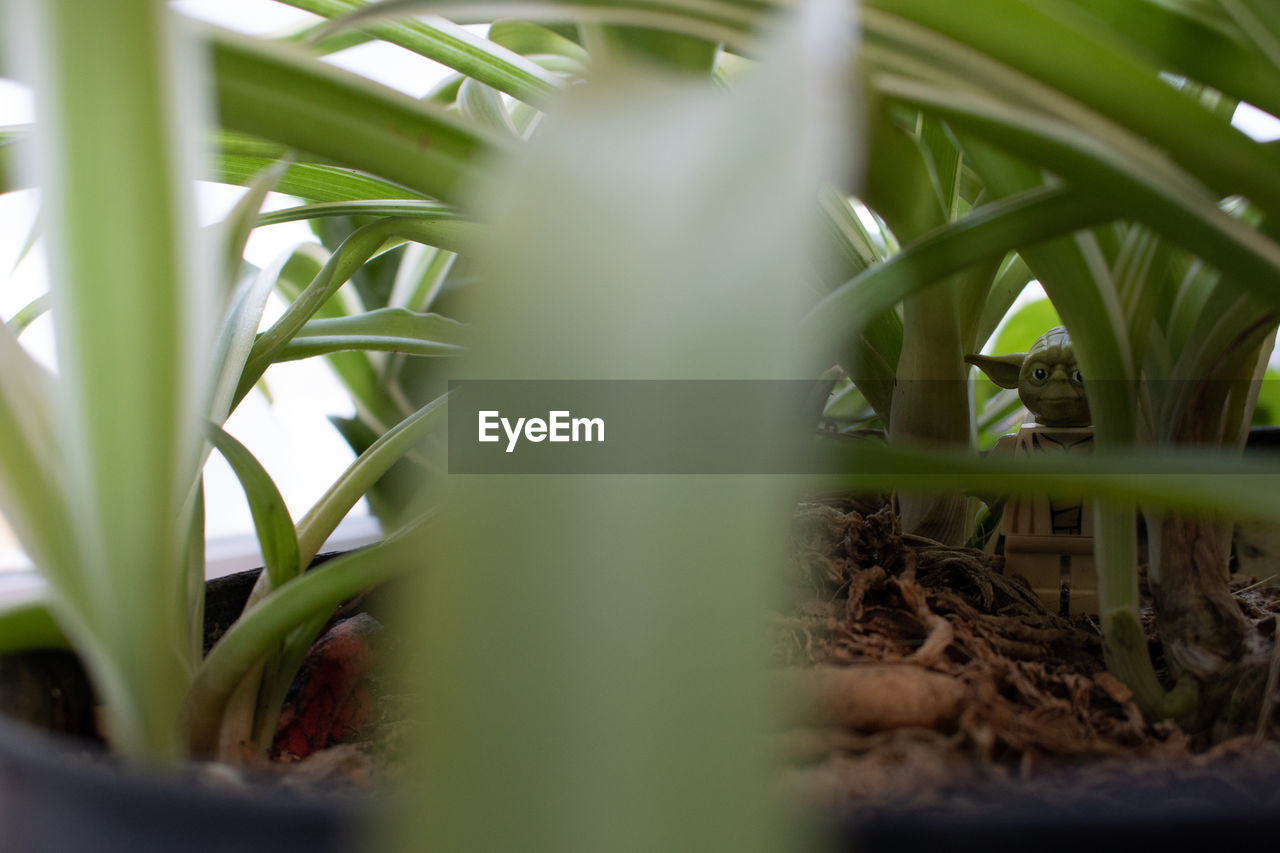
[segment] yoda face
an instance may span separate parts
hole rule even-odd
[[[1017,388],[1022,402],[1040,424],[1051,427],[1068,427],[1089,426],[1091,418],[1080,372],[1076,364],[1069,335],[1064,327],[1055,327],[1040,337],[1026,354],[1018,353],[1001,356],[968,355],[965,362],[977,366],[994,382],[1004,388]]]

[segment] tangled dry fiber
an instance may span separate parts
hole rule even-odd
[[[892,508],[877,500],[840,497],[800,503],[794,516],[788,611],[772,616],[772,652],[785,690],[818,711],[776,735],[787,793],[806,805],[853,815],[865,811],[977,808],[1005,788],[1024,797],[1042,788],[1058,800],[1065,782],[1083,801],[1122,789],[1149,789],[1187,778],[1267,800],[1280,795],[1245,783],[1250,768],[1273,773],[1280,764],[1280,744],[1274,724],[1212,746],[1171,720],[1148,725],[1123,684],[1105,671],[1099,631],[1088,618],[1068,620],[1046,611],[1023,581],[1002,575],[1002,557],[902,534]],[[1280,596],[1240,581],[1237,598],[1247,615],[1274,635]],[[1150,636],[1153,655],[1161,661],[1158,637]]]

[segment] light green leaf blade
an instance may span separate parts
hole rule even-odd
[[[382,20],[370,23],[365,32],[374,37],[405,48],[456,70],[467,77],[529,103],[539,104],[559,88],[559,80],[519,54],[474,34],[442,17],[433,16],[428,19]],[[329,18],[345,15],[369,6],[362,0],[281,0],[287,4]]]
[[[869,0],[864,6],[863,26],[870,40],[909,38],[897,24],[903,20],[933,30],[1045,85],[1040,90],[1074,101],[1167,151],[1170,158],[1213,189],[1220,196],[1243,193],[1268,210],[1280,210],[1280,156],[1253,141],[1160,79],[1156,69],[1132,53],[1118,48],[1101,22],[1063,0],[1041,0],[1035,3],[979,0],[961,7],[924,0]],[[993,68],[993,72],[1013,91],[1023,90],[1035,97],[1020,81]],[[930,47],[921,42],[918,55],[928,62]]]
[[[286,361],[346,350],[367,350],[397,352],[418,356],[454,356],[462,353],[468,334],[466,325],[437,314],[422,314],[399,308],[385,308],[347,317],[314,319],[307,322],[276,356],[276,361]]]
[[[259,335],[251,353],[236,395],[237,400],[242,399],[260,378],[277,355],[303,326],[365,262],[387,248],[411,240],[450,249],[462,248],[470,232],[464,223],[391,219],[372,223],[357,230],[330,256],[313,280],[294,300],[271,328]]]
[[[282,143],[343,166],[359,169],[444,201],[455,201],[463,186],[479,177],[480,160],[501,152],[505,146],[502,138],[461,121],[456,115],[324,63],[291,46],[270,43],[211,28],[207,32],[213,46],[219,111],[225,127]]]
[[[8,321],[9,330],[15,337],[19,336],[34,322],[50,310],[52,306],[52,298],[50,294],[46,293],[37,297],[22,308]]]
[[[499,91],[469,78],[461,84],[458,94],[458,103],[462,114],[479,124],[487,126],[496,132],[506,134],[516,138],[522,137],[501,97]]]
[[[224,253],[222,267],[224,280],[223,288],[228,294],[232,292],[238,279],[246,245],[257,223],[259,212],[268,194],[277,187],[289,165],[287,158],[270,165],[248,182],[248,190],[238,201],[219,226],[224,244]]]
[[[206,433],[213,445],[232,469],[243,490],[250,509],[263,557],[263,567],[272,587],[279,587],[291,580],[301,571],[297,536],[289,511],[275,484],[261,464],[240,442],[216,424],[208,423]]]
[[[368,490],[401,458],[415,449],[425,435],[443,423],[447,414],[447,395],[441,395],[387,431],[352,463],[298,523],[297,528],[301,562],[309,563],[340,522]]]
[[[460,218],[453,209],[440,203],[426,200],[362,199],[357,200],[316,203],[281,209],[260,214],[257,225],[261,226],[326,217],[397,217],[455,221]]]
[[[586,64],[589,58],[587,51],[579,44],[549,29],[530,22],[510,18],[496,21],[490,25],[488,35],[490,41],[507,49],[524,56],[543,55],[554,55],[566,57],[582,65]]]
[[[215,742],[222,713],[232,692],[251,669],[264,659],[266,650],[277,648],[297,626],[327,614],[348,598],[418,567],[421,544],[412,537],[401,537],[334,559],[279,588],[260,601],[231,626],[202,662],[193,682],[187,706],[192,743],[198,751],[210,751]]]
[[[63,534],[76,546],[78,582],[57,589],[94,637],[92,648],[72,633],[108,709],[113,740],[122,753],[151,762],[173,761],[185,751],[179,728],[180,712],[191,669],[186,575],[187,499],[198,475],[200,448],[195,421],[209,391],[210,318],[216,317],[216,261],[199,253],[190,201],[191,164],[199,163],[198,52],[173,31],[168,5],[149,2],[52,2],[20,4],[17,28],[30,39],[25,70],[36,86],[39,182],[45,219],[59,364],[57,435],[61,438],[58,479],[65,484],[70,520]]]
[[[927,235],[887,261],[869,269],[827,296],[807,314],[802,324],[804,337],[830,347],[854,333],[867,319],[879,315],[907,297],[972,264],[998,256],[1017,246],[1038,242],[1056,234],[1074,230],[1107,218],[1108,214],[1096,201],[1061,188],[1039,188],[983,206],[966,216]]]
[[[1267,303],[1280,306],[1280,246],[1219,210],[1215,199],[1186,174],[1169,168],[1154,151],[1144,159],[1122,150],[1110,148],[1064,124],[1011,109],[988,98],[966,96],[901,79],[881,78],[880,87],[886,94],[946,116],[950,121],[1047,167],[1082,186],[1088,186],[1098,199],[1110,201],[1118,215],[1136,218],[1209,261]]]

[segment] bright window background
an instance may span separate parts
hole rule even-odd
[[[266,376],[274,398],[271,404],[258,392],[251,393],[232,416],[226,428],[249,448],[273,477],[296,521],[305,513],[354,458],[348,446],[327,421],[327,415],[353,415],[352,403],[323,360],[312,359],[273,366]],[[42,241],[23,254],[39,203],[33,190],[0,195],[0,317],[7,320],[48,288]],[[211,574],[259,564],[251,517],[237,480],[215,452],[205,470],[210,567]],[[416,97],[424,95],[449,72],[442,66],[394,45],[371,43],[337,53],[326,60]],[[185,15],[253,34],[288,33],[321,19],[271,0],[177,0],[171,5]],[[305,223],[288,223],[256,229],[247,247],[246,259],[262,268],[304,241],[316,242]],[[18,84],[0,79],[0,125],[27,124],[35,119],[30,92]],[[209,182],[201,185],[198,200],[201,225],[223,219],[245,190]],[[335,535],[334,544],[349,545],[372,538],[377,530],[362,501]],[[41,361],[54,367],[52,323],[46,315],[23,333],[22,342]],[[0,570],[22,567],[28,563],[0,518]],[[298,200],[274,193],[268,198],[268,210],[295,205]],[[269,324],[283,306],[273,298],[265,319]]]

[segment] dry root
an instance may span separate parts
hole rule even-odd
[[[800,728],[778,735],[778,750],[793,764],[786,785],[855,809],[878,796],[925,802],[944,789],[963,790],[975,780],[1011,779],[1023,784],[1045,777],[1066,759],[1091,759],[1091,765],[1187,762],[1192,742],[1176,724],[1146,725],[1125,686],[1105,671],[1099,633],[1089,620],[1068,621],[1046,611],[1024,582],[1002,575],[1002,558],[901,535],[892,511],[829,501],[800,505],[794,523],[795,550],[787,571],[793,592],[791,609],[774,617],[772,637],[775,663],[792,671],[779,675],[785,695],[805,695],[828,729]],[[1271,610],[1256,618],[1274,618]]]
[[[837,725],[861,732],[873,732],[906,727],[939,728],[954,723],[959,716],[968,694],[967,686],[960,680],[911,665],[871,665],[840,667],[822,665],[810,668],[788,668],[775,673],[776,695],[790,697],[795,711],[813,722]]]

